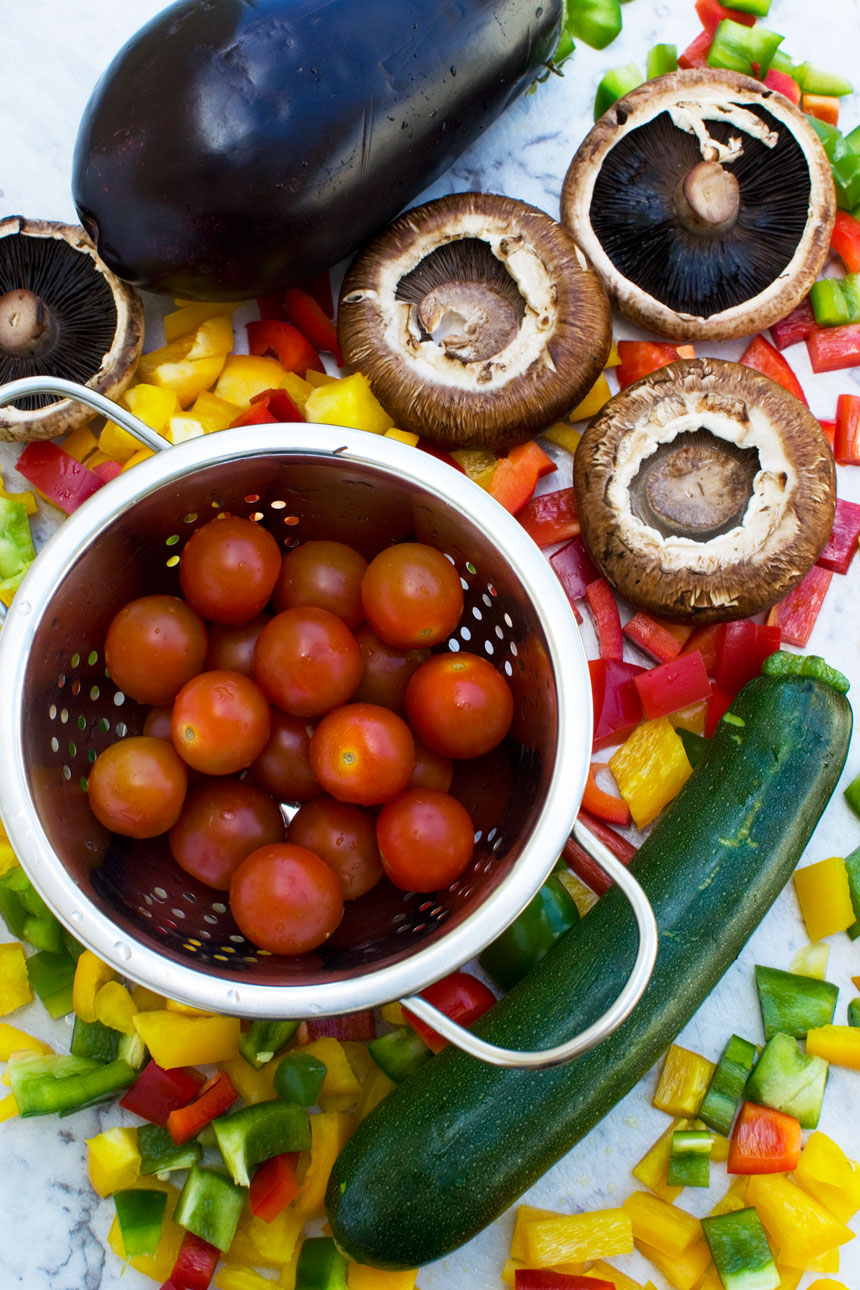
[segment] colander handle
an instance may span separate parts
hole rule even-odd
[[[156,452],[171,446],[170,441],[153,430],[115,402],[91,388],[63,378],[44,376],[23,377],[0,386],[0,406],[5,406],[19,399],[37,394],[53,394],[84,404],[119,425],[145,446]]]
[[[658,937],[656,921],[648,898],[632,874],[582,822],[577,819],[573,831],[575,838],[623,892],[631,906],[638,926],[639,942],[636,958],[626,984],[612,1005],[597,1021],[561,1045],[538,1051],[523,1051],[505,1048],[489,1043],[450,1019],[419,995],[402,1000],[402,1005],[444,1037],[473,1056],[494,1065],[503,1067],[539,1069],[563,1064],[593,1048],[605,1039],[625,1020],[641,997],[650,979],[656,958]]]

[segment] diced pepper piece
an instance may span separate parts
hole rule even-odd
[[[747,1100],[742,1106],[733,1130],[726,1170],[731,1174],[790,1173],[798,1163],[801,1147],[801,1125],[796,1117]]]
[[[333,1038],[343,1043],[357,1041],[361,1043],[373,1039],[376,1034],[376,1023],[373,1009],[358,1009],[345,1014],[309,1019],[301,1022],[297,1032],[297,1044],[306,1046],[320,1038]]]
[[[224,1264],[216,1273],[214,1283],[218,1290],[271,1290],[272,1281],[252,1268],[236,1264],[232,1265]]]
[[[90,1183],[98,1195],[104,1198],[115,1192],[135,1185],[141,1171],[141,1157],[138,1141],[138,1130],[127,1127],[115,1127],[86,1140],[87,1154],[87,1171]]]
[[[92,471],[65,452],[55,442],[42,441],[28,443],[16,462],[16,469],[33,487],[40,496],[68,515],[74,511],[90,496],[102,486],[102,482]],[[3,501],[3,507],[17,505]]]
[[[137,1013],[134,1018],[135,1027],[155,1062],[164,1069],[215,1063],[237,1056],[240,1025],[238,1018],[220,1016],[188,1017],[165,1009]]]
[[[0,496],[0,588],[13,595],[35,557],[35,551],[26,508],[20,501]]]
[[[386,1271],[350,1262],[347,1269],[347,1283],[349,1290],[415,1290],[418,1269],[399,1271]]]
[[[603,49],[615,39],[622,29],[622,18],[619,0],[580,0],[570,8],[568,20],[569,29],[573,37],[595,49]]]
[[[432,1051],[412,1027],[405,1025],[375,1039],[368,1046],[373,1059],[383,1072],[395,1083],[400,1083],[433,1056]]]
[[[856,366],[860,360],[860,324],[849,324],[844,326],[825,328],[816,326],[805,339],[812,369],[815,374],[831,371],[840,370]]]
[[[801,110],[807,114],[834,126],[838,125],[839,115],[839,97],[833,96],[807,93],[803,93],[801,100]]]
[[[828,1074],[828,1063],[810,1050],[808,1040],[806,1055],[802,1052],[796,1040],[789,1035],[779,1032],[768,1041],[757,1063],[748,1077],[744,1090],[745,1099],[798,1118],[801,1128],[808,1129],[817,1127]]]
[[[621,661],[623,657],[623,637],[618,605],[609,583],[603,578],[599,578],[586,587],[585,597],[594,622],[601,658]]]
[[[830,946],[822,943],[808,943],[800,948],[793,956],[789,965],[789,971],[798,975],[822,980],[826,980]]]
[[[776,91],[782,94],[794,104],[799,106],[802,95],[800,87],[789,72],[778,69],[772,65],[768,71],[764,81],[765,87]]]
[[[640,1283],[601,1259],[589,1264],[587,1275],[598,1279],[602,1278],[610,1283],[614,1290],[643,1290]],[[593,1287],[586,1285],[583,1290],[593,1290]],[[652,1285],[651,1290],[657,1290]],[[643,1289],[648,1290],[647,1286]]]
[[[346,1272],[347,1266],[347,1259],[337,1248],[332,1237],[306,1237],[302,1244],[296,1267],[295,1290],[347,1290]]]
[[[553,444],[567,452],[573,457],[582,437],[581,432],[565,421],[555,423],[542,433],[541,438]]]
[[[672,631],[652,617],[639,610],[623,625],[623,634],[658,663],[666,663],[676,658],[681,651],[682,643]]]
[[[225,362],[214,388],[214,395],[238,408],[247,408],[256,394],[284,385],[293,398],[292,387],[286,380],[287,374],[285,367],[274,359],[242,354],[231,354]]]
[[[525,1263],[530,1267],[549,1268],[563,1263],[633,1252],[633,1220],[625,1207],[558,1217],[539,1219],[525,1224],[523,1230]]]
[[[196,332],[208,319],[221,315],[229,318],[238,307],[235,302],[191,302],[165,315],[163,319],[165,338],[167,343]]]
[[[175,1109],[187,1105],[198,1093],[205,1080],[198,1072],[180,1068],[164,1069],[151,1059],[119,1101],[121,1107],[161,1127],[166,1127],[169,1114]]]
[[[76,1016],[70,1050],[76,1056],[88,1057],[105,1062],[115,1060],[119,1055],[119,1041],[121,1037],[119,1032],[98,1022],[89,1023]]]
[[[846,394],[838,395],[833,444],[835,460],[840,464],[860,464],[860,396]]]
[[[777,625],[781,630],[783,643],[805,648],[810,638],[833,575],[831,571],[814,565],[801,582],[780,602],[769,611],[766,622],[769,626]]]
[[[849,1159],[835,1142],[825,1134],[817,1131],[810,1136],[802,1151],[795,1172],[795,1179],[804,1189],[819,1201],[841,1222],[847,1223],[860,1208],[860,1164]]]
[[[716,657],[714,671],[714,678],[719,688],[726,693],[734,695],[750,680],[759,674],[765,659],[778,650],[781,643],[781,632],[779,626],[769,626],[747,619],[720,625],[715,637]]]
[[[699,1118],[718,1133],[728,1134],[743,1094],[744,1085],[757,1057],[756,1045],[734,1034],[729,1041],[718,1063],[698,1112]]]
[[[167,1118],[167,1128],[175,1143],[181,1144],[196,1136],[204,1126],[208,1124],[230,1107],[236,1099],[237,1093],[226,1071],[220,1070],[203,1084],[193,1101],[182,1107],[170,1111]],[[261,1110],[261,1105],[246,1110],[255,1112]],[[243,1181],[243,1185],[248,1186],[247,1181]]]
[[[734,1213],[702,1219],[702,1228],[720,1278],[726,1290],[779,1290],[780,1278],[762,1223],[754,1209],[748,1208]]]
[[[843,574],[847,573],[850,563],[857,551],[860,538],[860,505],[839,497],[836,506],[836,511],[833,528],[826,544],[820,555],[817,563],[824,568]]]
[[[770,333],[774,346],[780,351],[796,343],[806,340],[817,326],[815,316],[810,299],[806,296],[793,310],[782,319],[770,326]]]
[[[287,1152],[297,1152],[310,1147],[311,1139],[305,1108],[279,1099],[242,1108],[228,1115],[219,1116],[212,1125],[221,1154],[234,1182],[244,1187],[250,1186],[250,1172],[255,1166],[272,1157]]]
[[[729,20],[723,20],[717,27],[707,58],[707,66],[717,68],[723,68],[762,78],[766,75],[774,55],[784,37],[763,27],[757,23],[751,27]]]
[[[511,1241],[510,1252],[512,1258],[521,1265],[526,1261],[526,1230],[528,1225],[539,1220],[566,1217],[561,1211],[547,1209],[520,1203],[517,1208]]]
[[[202,1153],[202,1147],[199,1141],[193,1140],[177,1145],[173,1140],[167,1128],[152,1123],[140,1126],[137,1132],[137,1146],[139,1150],[139,1172],[143,1175],[155,1174],[162,1176],[171,1172],[189,1168],[200,1160]]]
[[[250,1184],[249,1201],[251,1213],[267,1222],[273,1221],[298,1195],[298,1185],[296,1174],[297,1152],[285,1152],[273,1156],[264,1161],[255,1172]]]
[[[845,864],[841,857],[829,857],[821,861],[796,871],[794,875],[794,886],[808,935],[812,941],[817,941],[836,932],[845,930],[853,924],[855,916]]]
[[[683,69],[702,68],[707,66],[707,57],[713,37],[707,30],[703,30],[678,57],[678,66]]]
[[[840,74],[818,68],[806,61],[796,67],[796,77],[804,92],[812,94],[840,97],[853,93],[853,84]]]
[[[855,920],[846,930],[849,939],[856,940],[860,935],[860,846],[844,858],[844,865],[849,884],[849,888]]]
[[[646,59],[646,78],[649,80],[676,70],[678,66],[678,53],[676,44],[658,43],[649,50]]]
[[[710,1183],[710,1159],[713,1142],[712,1136],[708,1130],[686,1129],[672,1132],[667,1178],[668,1183],[672,1186],[689,1186],[708,1187]]]
[[[138,1010],[129,990],[118,981],[109,980],[97,992],[94,1005],[97,1020],[103,1024],[126,1035],[135,1035],[133,1019]]]
[[[549,1269],[524,1269],[516,1268],[514,1275],[514,1290],[614,1290],[614,1283],[590,1275],[584,1276],[567,1274]]]
[[[666,717],[644,723],[632,732],[610,759],[609,765],[638,828],[642,828],[653,820],[678,793],[692,772],[682,741]]]
[[[855,1027],[829,1024],[824,1026],[810,1029],[807,1034],[807,1053],[837,1065],[860,1070],[860,1030]]]
[[[114,1200],[124,1247],[129,1257],[145,1254],[156,1254],[165,1219],[167,1197],[165,1193],[150,1189],[129,1189],[114,1193]]]
[[[73,1009],[73,982],[75,966],[67,952],[55,953],[48,951],[40,951],[27,959],[26,966],[30,984],[50,1015],[55,1020],[68,1014]]]
[[[529,440],[510,449],[507,455],[499,458],[491,477],[485,486],[490,495],[513,514],[517,514],[533,495],[539,479],[556,470],[556,465],[535,440]]]
[[[336,1037],[324,1035],[304,1044],[300,1055],[309,1057],[322,1064],[324,1071],[323,1083],[319,1090],[320,1096],[329,1097],[346,1096],[354,1101],[360,1093],[360,1085],[353,1071],[343,1044]],[[291,1061],[293,1054],[288,1054],[278,1068]],[[281,1096],[279,1078],[276,1073],[275,1086]],[[287,1100],[298,1101],[292,1098]]]
[[[860,321],[860,310],[852,288],[851,275],[843,279],[831,278],[821,279],[813,284],[809,294],[813,307],[817,325],[821,327],[836,327]]]
[[[166,433],[171,443],[175,445],[197,437],[202,437],[205,432],[203,424],[195,418],[189,415],[171,417]]]
[[[307,339],[315,349],[332,353],[339,367],[343,367],[343,357],[338,342],[336,329],[330,318],[316,299],[307,291],[297,287],[288,289],[284,296],[284,306],[286,317]]]
[[[37,1038],[5,1022],[0,1022],[0,1061],[8,1061],[12,1052],[21,1051],[29,1051],[44,1055],[53,1052],[50,1046]]]
[[[755,975],[766,1039],[770,1040],[780,1032],[796,1038],[804,1038],[809,1029],[828,1024],[833,1019],[839,988],[832,983],[770,967],[755,965]]]
[[[684,1184],[680,1183],[673,1185],[668,1182],[668,1170],[674,1132],[689,1129],[691,1121],[686,1118],[676,1118],[632,1169],[633,1176],[662,1200],[670,1204],[676,1200],[682,1189]]]
[[[677,730],[692,768],[694,769],[702,758],[708,746],[708,739],[678,723],[675,719],[678,714],[672,714],[673,724]]]
[[[643,1241],[663,1254],[672,1257],[682,1254],[701,1238],[700,1220],[651,1194],[643,1192],[634,1192],[623,1203],[622,1207],[631,1220],[633,1236],[638,1241]]]
[[[239,1042],[239,1051],[244,1060],[258,1070],[282,1050],[293,1036],[298,1026],[298,1021],[266,1020],[254,1020],[246,1032],[241,1035]]]
[[[314,389],[305,402],[304,414],[310,422],[350,427],[381,435],[393,425],[393,418],[385,410],[373,394],[369,382],[363,373],[357,372],[352,375],[329,383]]]
[[[508,990],[528,973],[545,955],[558,938],[579,919],[577,908],[557,876],[552,874],[522,912],[480,955],[480,965],[490,978],[504,990]]]
[[[621,340],[617,342],[620,361],[616,373],[620,390],[683,356],[681,351],[690,347],[682,347],[666,342]]]
[[[580,526],[577,514],[573,487],[535,495],[517,513],[517,519],[536,544],[542,547],[568,540],[579,534]]]
[[[625,738],[640,724],[643,718],[642,705],[634,679],[644,671],[639,665],[616,659],[589,660],[588,664],[592,690],[594,720],[593,747],[596,750]]]
[[[638,1238],[635,1243],[637,1250],[656,1267],[675,1290],[698,1290],[703,1276],[711,1262],[710,1250],[704,1238],[700,1237],[681,1252],[667,1254]]]
[[[467,1029],[496,1003],[495,995],[482,981],[471,973],[457,971],[447,975],[422,990],[422,997],[451,1019]],[[433,1052],[439,1052],[450,1042],[405,1007],[404,1014],[408,1023],[416,1030]]]
[[[295,1050],[287,1054],[278,1064],[274,1079],[274,1088],[279,1097],[285,1101],[308,1107],[316,1103],[326,1077],[326,1065],[322,1060],[314,1055]]]
[[[191,1231],[186,1231],[167,1285],[175,1290],[207,1290],[215,1271],[220,1253],[218,1247]]]
[[[64,951],[62,927],[34,887],[23,869],[16,864],[0,877],[0,913],[12,933],[36,948],[58,954]]]
[[[645,718],[649,720],[658,719],[709,697],[711,687],[701,654],[697,652],[690,652],[641,673],[634,678]]]
[[[612,394],[605,373],[601,373],[591,388],[581,401],[571,411],[568,415],[568,420],[574,422],[590,419],[608,402]]]
[[[190,1169],[175,1209],[175,1220],[190,1232],[222,1251],[229,1249],[245,1201],[245,1191],[220,1173],[196,1164]]]
[[[106,1065],[91,1059],[55,1054],[44,1055],[17,1052],[10,1056],[7,1072],[21,1117],[57,1113],[63,1115],[109,1099],[131,1083],[135,1072],[122,1058]]]
[[[723,5],[717,0],[696,0],[695,11],[703,27],[712,37],[721,21],[728,19],[747,26],[752,26],[756,20],[755,15],[742,12],[742,6],[735,5],[730,8]]]
[[[307,1217],[322,1212],[326,1186],[336,1157],[352,1132],[353,1123],[352,1116],[347,1112],[332,1111],[315,1114],[310,1119],[311,1141],[310,1153],[303,1152],[299,1164],[299,1193],[296,1203],[296,1211],[300,1216]]]
[[[808,407],[808,402],[800,384],[792,368],[777,349],[761,335],[757,335],[751,342],[738,361],[742,364],[756,370],[774,380]]]
[[[612,883],[608,876],[571,836],[565,844],[562,855],[572,871],[598,895],[608,891]],[[586,811],[580,810],[579,817],[589,830],[597,836],[623,864],[628,865],[636,854],[637,848],[630,841],[619,834],[608,824],[592,816]]]
[[[106,982],[116,979],[116,974],[112,968],[100,960],[90,950],[84,950],[77,960],[74,973],[73,1004],[76,1015],[85,1021],[92,1022],[97,1020],[95,1002],[97,993]]]
[[[852,273],[860,272],[860,220],[851,213],[837,209],[830,245],[831,250],[841,258],[847,270]]]
[[[247,1205],[243,1210],[231,1245],[225,1256],[231,1264],[246,1264],[256,1267],[279,1269],[291,1261],[304,1224],[303,1216],[298,1215],[294,1206],[290,1205],[271,1221],[255,1216]]]
[[[582,806],[591,814],[602,820],[624,827],[630,823],[630,809],[625,799],[603,788],[599,782],[599,774],[608,772],[608,763],[591,762],[582,799]]]
[[[656,1090],[651,1103],[657,1108],[677,1117],[685,1116],[692,1117],[698,1115],[702,1102],[716,1070],[715,1064],[703,1056],[673,1043],[667,1051]]]
[[[224,357],[233,349],[234,341],[232,318],[224,313],[213,315],[201,322],[193,335],[193,341],[186,357],[191,361],[216,357]]]
[[[637,64],[631,63],[610,69],[605,73],[598,84],[595,96],[593,115],[596,122],[608,111],[612,104],[642,83],[644,78]]]
[[[142,1274],[151,1277],[160,1284],[167,1281],[175,1264],[185,1233],[172,1219],[179,1193],[174,1186],[152,1179],[139,1179],[136,1187],[159,1191],[166,1195],[166,1211],[162,1233],[157,1252],[153,1255],[139,1255],[129,1258],[124,1246],[118,1218],[114,1215],[107,1239],[110,1249],[121,1259],[125,1259]]]
[[[263,320],[247,324],[249,353],[254,356],[274,355],[285,370],[304,376],[308,370],[324,371],[323,363],[314,347],[305,335],[295,326],[285,321],[275,320]]]
[[[591,560],[580,537],[576,537],[550,556],[550,563],[571,602],[584,598],[587,585],[598,579],[600,575]]]
[[[784,1175],[777,1174],[765,1175],[750,1175],[747,1193],[748,1203],[757,1211],[769,1237],[779,1248],[781,1262],[794,1267],[805,1267],[814,1260],[852,1239],[853,1233],[811,1195]]]
[[[855,813],[860,815],[860,773],[852,781],[844,791],[845,800]]]

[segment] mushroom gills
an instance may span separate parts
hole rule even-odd
[[[629,494],[632,514],[642,523],[657,530],[663,537],[687,537],[704,543],[727,532],[741,524],[753,491],[755,476],[761,468],[758,450],[745,448],[715,435],[703,427],[680,434],[670,442],[661,444],[643,462],[630,486]]]

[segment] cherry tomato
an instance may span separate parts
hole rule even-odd
[[[341,542],[319,540],[305,542],[284,555],[273,595],[274,606],[279,612],[293,607],[310,606],[327,610],[343,620],[351,628],[356,628],[362,621],[364,616],[361,601],[361,584],[367,565],[365,558],[353,548]]]
[[[241,623],[259,614],[269,600],[280,570],[281,551],[274,537],[257,522],[237,516],[227,516],[212,521],[193,533],[183,548],[179,565],[179,577],[183,593],[191,606],[205,618],[224,624]]]
[[[409,784],[409,788],[431,788],[443,792],[449,792],[453,776],[453,760],[437,752],[417,740],[415,746],[416,762]]]
[[[415,764],[414,740],[406,723],[390,710],[369,704],[348,704],[334,710],[322,719],[316,729],[310,743],[310,759],[312,768],[323,789],[338,800],[363,805],[373,805],[388,801],[406,788]]]
[[[250,765],[261,752],[269,736],[271,709],[265,695],[254,681],[236,672],[216,670],[201,673],[186,684],[178,694],[173,706],[171,732],[174,746],[184,760],[196,770],[213,775],[233,774]]]
[[[421,996],[449,1018],[468,1028],[491,1008],[496,1001],[494,994],[484,982],[469,973],[457,971],[421,990]],[[404,1008],[404,1014],[408,1022],[435,1053],[441,1051],[449,1042],[429,1026]]]
[[[113,682],[130,698],[147,705],[170,704],[183,685],[203,668],[207,645],[206,627],[199,615],[180,598],[166,595],[149,595],[133,600],[120,609],[109,625],[104,645],[105,661]]]
[[[109,746],[97,758],[91,769],[87,782],[89,804],[97,819],[112,832],[138,839],[155,837],[171,828],[180,815],[187,788],[187,768],[171,744],[162,739],[142,735],[125,738]]]
[[[277,709],[272,709],[270,735],[261,753],[251,765],[250,772],[256,782],[267,792],[280,801],[305,802],[319,794],[321,789],[310,765],[309,748],[314,726],[306,718],[294,717]]]
[[[488,660],[480,656],[461,651],[435,655],[417,669],[407,687],[406,706],[407,719],[417,738],[444,755],[456,758],[479,757],[496,747],[506,735],[513,717],[513,698],[507,682]]]
[[[208,646],[205,662],[206,670],[224,669],[241,673],[249,677],[253,675],[253,656],[255,645],[261,630],[271,619],[271,614],[262,613],[240,624],[211,624],[208,633]]]
[[[160,705],[150,709],[145,718],[142,731],[143,735],[164,739],[170,742],[172,738],[172,705]]]
[[[278,613],[261,631],[254,653],[254,677],[267,696],[278,707],[295,716],[316,717],[345,702],[350,698],[360,680],[362,668],[361,650],[352,633],[342,620],[328,611],[311,607],[298,607]]]
[[[474,832],[472,822],[464,807],[451,796],[431,789],[409,789],[383,806],[377,819],[376,832],[384,870],[394,885],[409,891],[436,891],[449,885],[464,871],[472,857]]]
[[[357,806],[322,796],[303,804],[290,822],[287,834],[288,841],[307,848],[322,858],[337,873],[345,901],[355,899],[373,888],[383,875],[376,838],[374,818]]]
[[[245,858],[234,873],[230,889],[231,912],[241,932],[255,945],[276,954],[297,955],[314,949],[324,943],[335,929],[343,916],[343,900],[338,876],[320,857],[303,847],[287,843],[262,846]]]
[[[246,856],[263,845],[283,841],[285,834],[285,823],[277,803],[261,789],[245,781],[230,776],[204,782],[190,789],[178,819],[167,834],[170,850],[182,869],[208,886],[220,890],[228,890],[233,872]]]
[[[405,692],[409,679],[420,664],[430,657],[429,649],[402,650],[384,643],[365,623],[356,631],[355,635],[361,649],[363,661],[363,671],[361,680],[352,700],[370,703],[389,708],[402,716],[405,710]]]
[[[362,604],[367,622],[376,634],[387,643],[401,649],[428,647],[445,639],[457,626],[463,611],[463,594],[459,575],[449,560],[437,549],[426,544],[406,542],[385,548],[370,562],[361,587]]]

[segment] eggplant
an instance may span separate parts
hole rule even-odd
[[[179,0],[149,22],[121,49],[97,85],[82,117],[73,158],[73,194],[80,219],[109,267],[120,277],[142,289],[196,299],[238,300],[271,293],[303,281],[352,254],[440,175],[524,89],[551,58],[560,33],[563,0]]]

